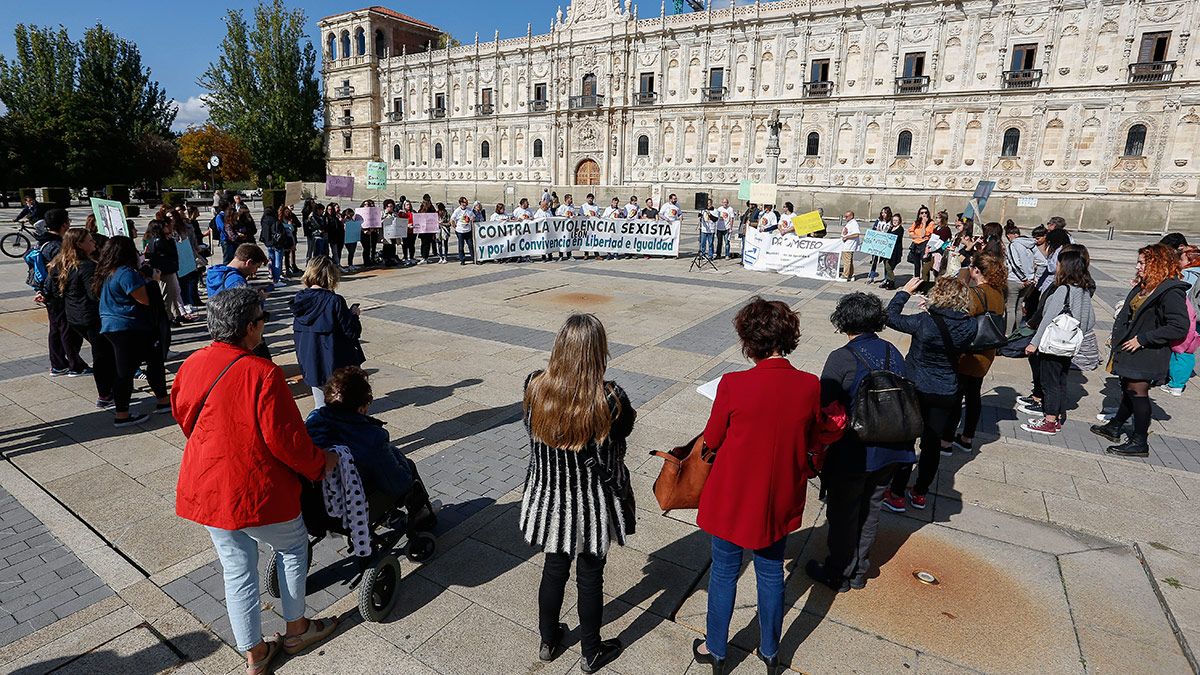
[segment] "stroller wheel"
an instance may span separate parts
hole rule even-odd
[[[434,536],[428,532],[421,532],[413,535],[408,544],[406,555],[409,560],[415,563],[422,563],[431,558],[436,550],[436,541]]]
[[[397,591],[401,575],[399,560],[393,555],[386,555],[375,566],[365,571],[359,587],[359,610],[365,620],[373,622],[383,621],[390,613],[399,598]]]
[[[266,585],[268,594],[272,597],[277,599],[281,597],[279,582],[278,558],[273,549],[269,556],[266,568]],[[313,545],[311,541],[308,546],[307,568],[311,570]]]

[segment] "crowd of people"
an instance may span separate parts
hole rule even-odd
[[[716,457],[699,503],[697,524],[712,537],[706,636],[691,646],[695,660],[723,673],[741,558],[751,550],[758,584],[759,659],[777,673],[784,606],[783,559],[788,535],[800,526],[808,480],[819,475],[828,509],[828,555],[804,566],[811,579],[841,593],[866,586],[872,573],[870,555],[881,510],[924,509],[942,456],[976,451],[984,380],[998,355],[1029,360],[1031,392],[1017,400],[1031,434],[1059,434],[1074,403],[1066,386],[1073,370],[1105,369],[1120,380],[1119,401],[1091,431],[1111,441],[1111,455],[1147,456],[1153,387],[1181,396],[1196,362],[1200,250],[1175,233],[1141,249],[1107,345],[1097,338],[1090,253],[1055,216],[1025,236],[1014,222],[975,224],[922,208],[907,228],[901,214],[884,208],[872,228],[898,235],[892,257],[874,258],[866,281],[896,291],[885,304],[875,292],[855,291],[842,295],[829,321],[848,341],[830,353],[820,375],[797,370],[786,357],[800,344],[800,320],[787,304],[754,298],[737,315],[734,325],[750,369],[722,377],[702,439]],[[383,202],[384,227],[354,242],[343,237],[353,210],[307,201],[298,217],[288,206],[266,213],[256,223],[238,197],[217,204],[208,229],[201,226],[196,208],[160,208],[140,237],[101,235],[92,216],[75,228],[65,210],[47,209],[39,247],[46,274],[34,282],[49,319],[50,375],[94,378],[98,408],[113,408],[115,427],[134,426],[156,413],[173,415],[187,438],[177,492],[177,513],[207,527],[224,570],[229,618],[250,674],[262,673],[278,652],[298,653],[333,634],[337,621],[304,616],[307,540],[299,495],[303,484],[330,476],[346,459],[328,447],[333,437],[359,451],[354,460],[397,481],[413,482],[416,469],[388,448],[381,422],[369,416],[370,396],[358,309],[335,291],[362,244],[361,264],[416,265],[447,261],[453,232],[461,265],[471,259],[471,225],[481,219],[536,218],[551,214],[678,219],[682,212],[674,195],[658,210],[650,200],[599,207],[590,193],[581,206],[547,193],[533,212],[525,199],[511,216],[500,203],[491,216],[462,197],[452,212],[425,197],[415,212],[408,200]],[[610,547],[636,535],[635,499],[624,455],[638,415],[622,388],[605,377],[609,353],[605,328],[593,315],[572,315],[558,333],[546,368],[528,375],[522,397],[531,454],[519,521],[524,538],[546,552],[538,599],[541,660],[558,658],[567,629],[560,616],[572,562],[577,569],[582,671],[595,672],[621,655],[621,642],[601,639],[604,567]],[[293,334],[303,382],[313,391],[314,411],[304,420],[263,339],[269,294],[298,273],[303,289],[290,298]],[[716,257],[749,224],[789,231],[792,204],[736,213],[726,202],[701,214],[701,252]],[[881,431],[859,408],[880,372],[905,382],[919,427],[907,435]],[[270,640],[261,633],[257,560],[259,543],[276,551],[286,634]],[[203,306],[213,343],[187,356],[169,390],[166,375],[173,328],[194,320]],[[850,280],[862,227],[848,211],[841,231],[843,279]],[[410,213],[438,213],[439,232],[422,234],[419,257]],[[134,382],[144,377],[154,397],[153,409],[138,414],[130,408]],[[896,289],[904,232],[913,275]],[[884,329],[911,336],[905,355],[888,339]],[[406,236],[394,241],[378,236],[397,227],[396,219],[407,219]],[[783,410],[756,405],[767,397],[791,401]],[[299,237],[307,239],[303,272],[296,266]],[[248,286],[265,265],[273,283]],[[79,355],[84,341],[91,345],[91,366]]]

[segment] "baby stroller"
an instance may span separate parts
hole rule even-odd
[[[394,551],[403,550],[406,557],[413,563],[421,563],[431,558],[437,547],[433,533],[437,520],[429,495],[412,461],[404,457],[415,480],[408,492],[398,498],[379,488],[368,475],[362,475],[370,517],[369,523],[372,552],[369,556],[355,557],[359,572],[350,582],[350,589],[358,588],[360,613],[366,621],[379,622],[387,617],[399,599],[397,591],[401,576],[399,559]],[[341,519],[326,515],[321,483],[302,481],[301,505],[304,521],[311,538],[309,544],[309,564],[311,568],[311,553],[315,545],[331,533],[346,538],[349,550],[349,532],[342,524]],[[266,572],[268,593],[275,598],[280,597],[276,556],[270,556]]]

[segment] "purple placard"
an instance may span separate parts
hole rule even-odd
[[[426,233],[435,234],[439,231],[438,214],[434,213],[413,213],[413,231],[418,234],[422,234]]]
[[[354,190],[354,176],[345,176],[327,175],[325,192],[327,196],[352,198]]]
[[[361,207],[356,210],[356,215],[361,216],[363,221],[362,226],[363,229],[377,229],[382,228],[381,217],[381,209],[378,207]]]

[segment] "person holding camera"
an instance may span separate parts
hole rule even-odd
[[[304,381],[313,390],[314,410],[324,406],[323,387],[334,371],[345,366],[360,366],[366,359],[359,341],[362,333],[358,304],[349,307],[344,298],[334,292],[340,280],[340,268],[327,256],[319,256],[311,259],[302,278],[304,288],[290,301],[294,316],[293,327],[297,358]]]

